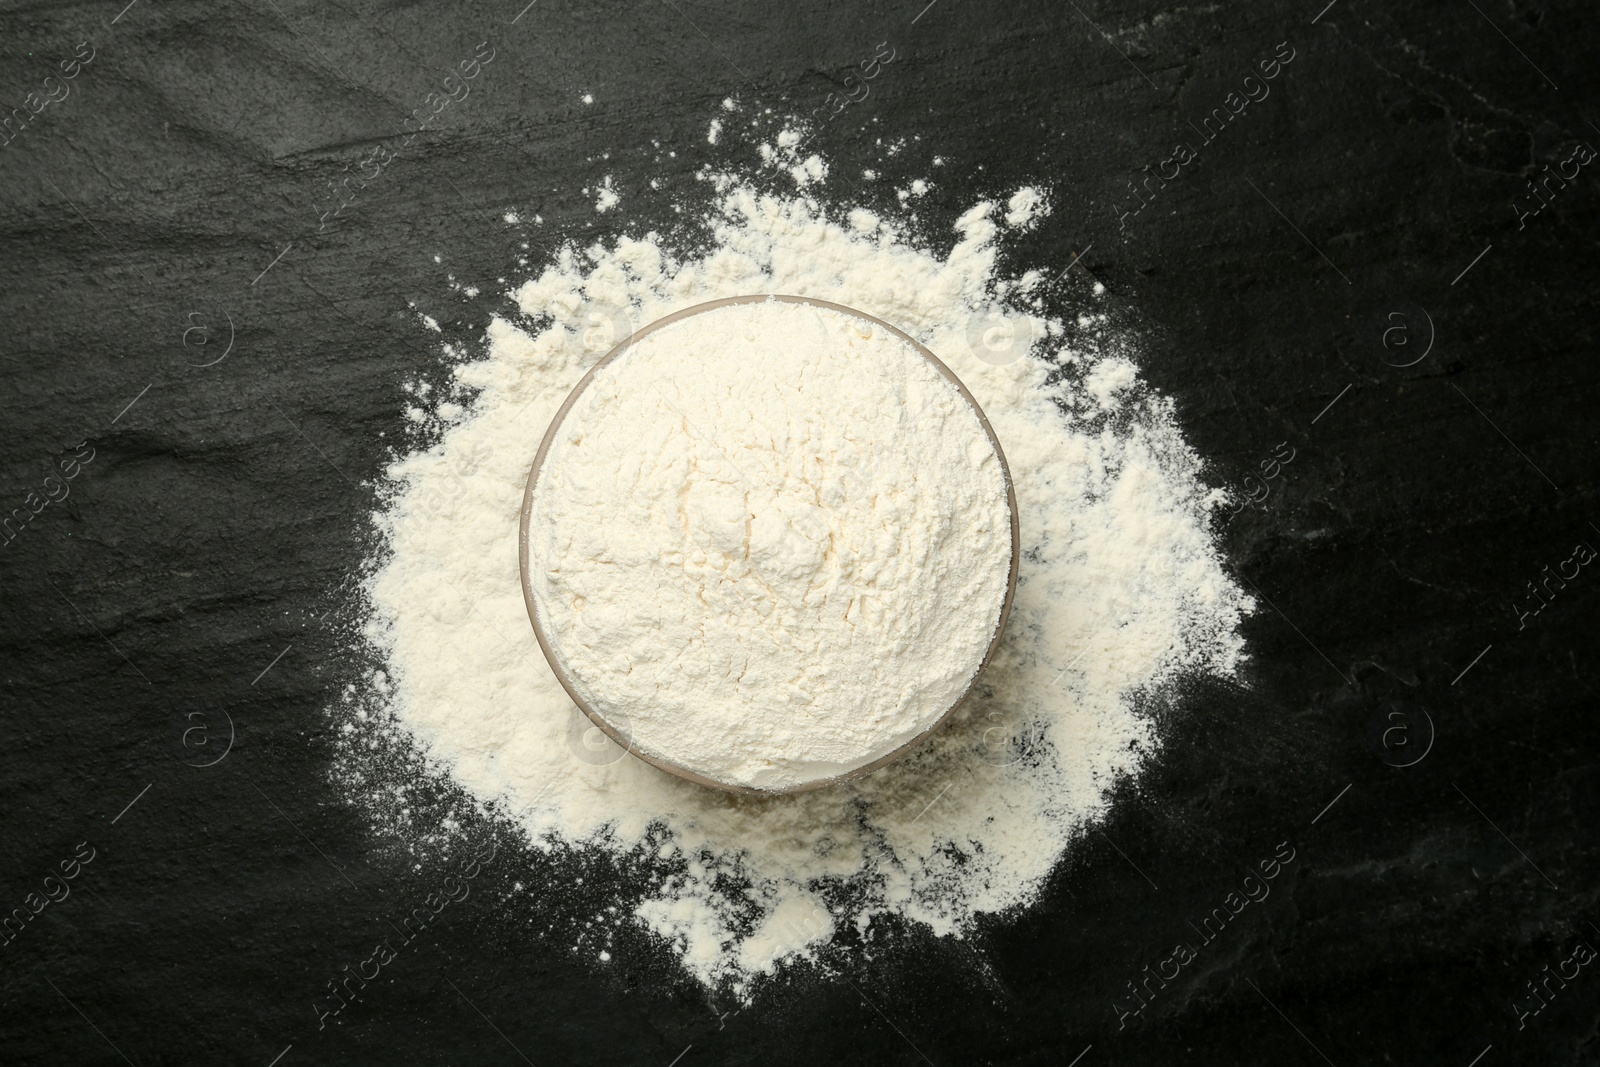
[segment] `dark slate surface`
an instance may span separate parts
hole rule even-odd
[[[1528,586],[1600,540],[1594,496],[1597,169],[1585,166],[1534,215],[1527,181],[1599,141],[1593,6],[1508,0],[1379,5],[1363,0],[1166,7],[1143,1],[760,5],[691,0],[448,4],[31,0],[0,5],[0,100],[22,109],[83,41],[90,61],[0,149],[4,508],[49,502],[0,553],[5,678],[0,886],[11,909],[84,854],[71,888],[0,950],[0,1058],[7,1063],[674,1063],[882,1063],[1573,1064],[1599,1061],[1600,980],[1579,943],[1597,947],[1594,628],[1600,571],[1585,565],[1537,612]],[[402,379],[439,372],[419,311],[470,341],[496,307],[522,238],[498,213],[541,211],[549,233],[588,238],[676,223],[672,202],[704,203],[694,170],[741,149],[707,145],[704,130],[721,98],[807,113],[881,40],[899,57],[816,143],[846,175],[877,165],[884,180],[831,192],[872,205],[946,157],[923,216],[941,227],[977,198],[1040,180],[1054,188],[1056,213],[1009,252],[1008,267],[1063,269],[1066,300],[1102,279],[1116,315],[1146,339],[1145,375],[1170,397],[1217,484],[1238,485],[1284,441],[1296,457],[1222,533],[1231,566],[1265,601],[1246,629],[1256,660],[1242,684],[1193,684],[1159,764],[1060,870],[1041,905],[959,944],[908,936],[832,978],[796,977],[736,1014],[678,979],[660,953],[638,943],[603,971],[570,952],[573,863],[546,871],[509,852],[337,1024],[318,1032],[312,1003],[428,886],[328,781],[327,700],[361,668],[342,651],[340,605],[363,557],[374,478],[404,434]],[[496,51],[471,92],[320,233],[327,183],[380,142],[482,40]],[[1253,904],[1120,1029],[1117,1003],[1183,939],[1285,841],[1295,857]],[[1260,101],[1208,143],[1195,127],[1280,46],[1294,54]],[[1130,184],[1181,140],[1196,154],[1136,215]],[[625,214],[597,216],[582,189],[609,172],[626,191]],[[875,139],[916,136],[905,153],[885,159]],[[519,878],[537,890],[514,906],[498,901]],[[449,291],[448,274],[485,292],[470,302]],[[600,900],[615,871],[585,881]]]

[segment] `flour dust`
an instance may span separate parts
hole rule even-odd
[[[966,210],[944,255],[911,221],[824,201],[828,166],[786,130],[737,173],[706,172],[705,241],[675,242],[650,231],[583,248],[568,244],[513,289],[473,354],[447,345],[454,386],[417,397],[412,417],[436,428],[433,440],[395,458],[374,524],[377,542],[365,582],[364,651],[381,663],[331,709],[343,737],[335,778],[373,813],[379,839],[448,846],[461,816],[437,814],[444,794],[524,838],[525,883],[547,887],[528,911],[540,934],[558,922],[596,967],[616,966],[620,951],[669,951],[706,988],[750,999],[777,969],[806,959],[828,967],[842,939],[858,945],[907,928],[960,937],[979,919],[1028,907],[1076,840],[1105,815],[1114,788],[1136,778],[1160,742],[1149,710],[1188,677],[1233,674],[1244,654],[1237,624],[1254,605],[1226,576],[1210,530],[1220,493],[1206,489],[1168,401],[1140,382],[1132,340],[1111,329],[1094,305],[1066,307],[1040,272],[1002,277],[996,247],[1007,232],[1038,225],[1049,205],[1034,188]],[[551,416],[588,367],[625,335],[665,314],[714,298],[757,293],[797,294],[854,306],[899,326],[934,351],[963,381],[990,419],[1014,474],[1024,557],[1010,626],[980,689],[932,739],[905,759],[854,782],[798,795],[744,799],[673,778],[620,751],[589,725],[554,679],[533,637],[518,580],[518,513],[531,460]],[[589,881],[550,874],[582,868]],[[596,210],[623,211],[624,196]]]

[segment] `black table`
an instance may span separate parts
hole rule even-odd
[[[1346,0],[1179,7],[1120,2],[741,5],[692,0],[451,4],[24,0],[0,9],[5,385],[5,734],[0,751],[5,908],[27,908],[54,872],[74,877],[0,946],[0,1058],[9,1063],[907,1063],[1550,1064],[1600,1061],[1595,878],[1594,631],[1600,579],[1576,545],[1600,546],[1595,490],[1596,168],[1597,20],[1577,1],[1478,0],[1398,6]],[[1098,279],[1115,323],[1142,338],[1144,376],[1170,398],[1215,484],[1237,487],[1282,445],[1295,451],[1263,500],[1220,523],[1231,569],[1260,596],[1243,684],[1193,683],[1153,769],[1069,856],[1040,905],[956,943],[911,935],[836,977],[786,976],[744,1011],[705,996],[648,946],[602,970],[563,938],[582,910],[564,886],[583,863],[501,862],[335,1024],[319,1030],[313,1005],[417,888],[404,843],[380,838],[331,778],[330,700],[359,674],[339,611],[366,554],[375,480],[404,438],[405,380],[443,380],[439,340],[475,342],[523,254],[503,212],[541,213],[547,233],[586,242],[675,223],[674,202],[705,203],[695,171],[750,147],[706,142],[721,99],[809,114],[882,42],[897,58],[814,142],[843,176],[874,166],[883,178],[827,195],[891,211],[896,184],[937,177],[918,210],[936,233],[979,198],[1047,184],[1055,213],[1008,247],[1007,270],[1050,269],[1083,292]],[[1281,847],[1295,858],[1169,983],[1171,950]],[[403,145],[395,126],[482,46],[494,55],[430,131]],[[329,225],[327,186],[382,143],[398,157]],[[596,214],[592,187],[606,173],[628,190],[624,211]],[[593,866],[593,900],[618,875]]]

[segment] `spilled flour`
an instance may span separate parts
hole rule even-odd
[[[458,390],[438,403],[441,440],[392,464],[390,491],[374,522],[384,544],[368,577],[366,639],[386,666],[335,710],[347,738],[341,779],[382,807],[397,789],[375,764],[396,745],[414,745],[430,774],[457,786],[527,836],[533,854],[611,856],[630,880],[627,894],[585,901],[585,886],[561,888],[600,925],[643,927],[672,947],[690,975],[709,986],[752,996],[756,978],[800,957],[826,960],[836,932],[867,940],[896,925],[959,936],[981,915],[1007,912],[1033,901],[1074,840],[1105,813],[1111,788],[1137,774],[1159,741],[1150,714],[1186,675],[1233,672],[1243,651],[1236,625],[1252,603],[1226,578],[1208,526],[1218,495],[1206,490],[1168,402],[1141,385],[1124,343],[1081,327],[1101,320],[1093,308],[1054,307],[1039,273],[1008,280],[996,272],[997,214],[1031,226],[1043,213],[1033,195],[975,205],[959,219],[948,255],[932,253],[906,224],[859,209],[829,209],[812,197],[827,171],[820,163],[784,178],[781,152],[768,171],[800,187],[795,195],[760,194],[743,179],[713,175],[712,240],[697,249],[673,249],[653,233],[580,250],[571,246],[511,294],[522,316],[492,319],[483,353],[454,367]],[[532,636],[519,585],[517,519],[533,450],[563,398],[617,338],[667,313],[717,297],[770,292],[816,297],[857,307],[897,325],[928,346],[962,379],[989,417],[1012,468],[1024,555],[1011,623],[981,688],[932,739],[904,759],[852,783],[787,797],[739,798],[679,781],[619,751],[588,725],[551,674]]]

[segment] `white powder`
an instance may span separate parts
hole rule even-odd
[[[529,507],[529,580],[545,633],[579,694],[643,751],[718,782],[779,790],[831,778],[886,757],[935,725],[970,683],[991,644],[1010,577],[1011,526],[1004,471],[977,414],[949,379],[905,341],[872,321],[816,305],[770,301],[720,307],[653,330],[597,372],[552,438]]]
[[[601,214],[616,206],[620,199],[619,195],[613,187],[613,178],[608,175],[603,178],[596,190],[596,197],[595,210]]]
[[[755,147],[762,162],[785,169],[800,190],[824,182],[828,176],[829,165],[820,155],[813,153],[802,159],[797,152],[805,137],[800,130],[792,127],[786,127],[779,132],[773,143],[761,143]]]
[[[820,183],[826,178],[828,167],[818,154],[813,154],[789,168],[790,175],[798,187],[802,189],[814,183]]]
[[[1082,306],[1023,311],[1000,300],[991,203],[966,212],[947,256],[893,217],[871,232],[853,230],[813,201],[761,194],[732,177],[719,176],[704,246],[672,252],[652,233],[582,250],[570,247],[514,295],[532,325],[493,318],[482,358],[454,367],[468,409],[436,442],[394,462],[390,496],[373,520],[385,543],[368,582],[368,640],[385,665],[335,710],[339,724],[352,723],[339,778],[366,798],[382,832],[398,843],[452,836],[455,816],[429,801],[437,774],[540,848],[515,861],[567,898],[562,908],[531,906],[540,932],[573,907],[587,909],[569,933],[576,946],[603,929],[612,955],[645,951],[621,929],[639,922],[661,937],[695,979],[751,997],[782,960],[829,959],[839,943],[888,938],[897,930],[959,936],[979,918],[1028,905],[1075,841],[1104,815],[1112,788],[1136,775],[1160,742],[1150,709],[1183,701],[1177,683],[1199,672],[1231,673],[1243,650],[1235,627],[1251,603],[1225,575],[1209,530],[1220,495],[1201,484],[1199,460],[1183,442],[1171,404],[1146,389],[1106,390],[1111,411],[1082,391],[1084,376],[1108,361],[1133,366],[1126,340],[1062,342],[1062,322]],[[534,442],[577,380],[610,346],[597,321],[638,325],[707,299],[756,292],[787,292],[852,305],[903,327],[952,366],[989,416],[1012,470],[1021,521],[1023,567],[1006,637],[979,690],[933,738],[906,758],[854,782],[791,796],[740,798],[680,781],[607,745],[560,689],[533,639],[518,583],[517,518]],[[590,902],[563,877],[569,848],[628,873],[624,898]],[[982,335],[997,318],[1013,336],[1037,338],[1026,357],[997,362],[979,358]]]
[[[1095,365],[1086,376],[1083,384],[1084,392],[1095,400],[1100,407],[1108,410],[1114,408],[1117,395],[1137,383],[1137,373],[1132,364],[1121,360],[1105,360]]]
[[[1006,222],[1011,226],[1025,231],[1033,228],[1037,220],[1050,214],[1050,206],[1041,190],[1034,187],[1023,187],[1013,194],[1007,204]]]

